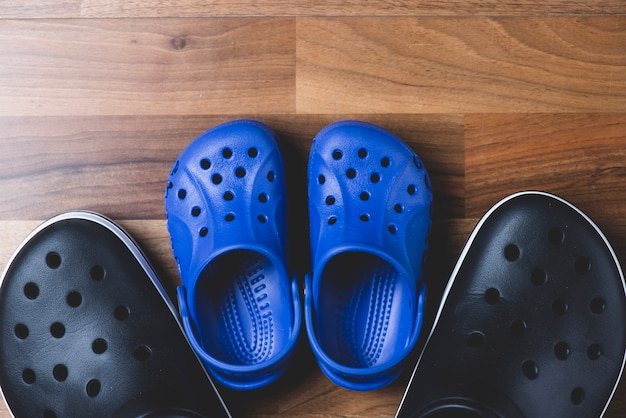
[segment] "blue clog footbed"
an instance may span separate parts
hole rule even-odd
[[[423,164],[417,155],[399,139],[378,126],[358,121],[341,121],[330,125],[320,132],[313,141],[308,168],[310,232],[313,273],[306,278],[305,314],[308,337],[322,371],[336,384],[354,390],[372,390],[386,385],[396,378],[420,333],[425,293],[421,280],[423,261],[426,255],[431,222],[430,212],[432,196],[429,178]]]
[[[178,291],[180,308],[185,328],[193,347],[217,380],[228,387],[236,389],[255,389],[266,385],[277,379],[285,370],[297,342],[300,325],[300,300],[296,280],[289,277],[286,262],[286,207],[284,169],[274,131],[260,122],[249,120],[236,120],[213,128],[201,135],[185,149],[173,167],[167,185],[165,199],[168,225],[174,254],[179,268],[182,284]]]

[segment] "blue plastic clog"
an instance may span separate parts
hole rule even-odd
[[[309,340],[320,367],[330,380],[336,384],[352,390],[374,390],[391,383],[400,373],[420,334],[425,300],[425,288],[421,280],[423,263],[426,255],[431,224],[432,193],[429,178],[420,158],[400,139],[378,126],[358,121],[340,121],[326,127],[314,139],[310,153],[308,173],[310,232],[313,272],[305,279],[305,319]]]
[[[170,174],[165,196],[168,229],[174,254],[182,281],[177,293],[184,327],[192,346],[217,381],[228,387],[241,390],[258,388],[274,382],[285,370],[297,343],[301,320],[301,305],[296,278],[290,279],[286,263],[286,208],[283,164],[274,132],[260,121],[237,120],[211,128],[190,144],[179,157]]]

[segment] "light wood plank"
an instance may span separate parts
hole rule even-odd
[[[13,0],[11,1],[4,1],[0,2],[0,19],[9,18],[61,18],[78,17],[81,13],[81,0]]]
[[[297,21],[297,112],[302,113],[362,112],[389,113],[553,112],[626,111],[626,16],[604,16],[595,18],[545,17],[486,18],[482,17],[454,18],[304,18]]]
[[[0,55],[3,63],[0,67],[0,115],[85,115],[234,114],[245,112],[283,113],[295,111],[295,21],[291,19],[251,19],[143,19],[121,20],[80,19],[60,20],[10,20],[0,22]]]

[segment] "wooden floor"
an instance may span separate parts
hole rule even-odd
[[[431,176],[435,195],[434,227],[426,277],[430,290],[430,306],[435,306],[467,236],[480,216],[500,198],[519,190],[536,189],[558,194],[581,208],[604,230],[620,259],[626,261],[626,5],[623,0],[396,0],[301,0],[14,0],[0,2],[0,271],[23,238],[40,222],[67,209],[86,209],[103,213],[124,226],[139,242],[172,292],[179,281],[170,250],[162,199],[167,175],[178,154],[201,132],[220,122],[243,117],[256,117],[273,127],[284,142],[289,182],[291,237],[296,250],[292,265],[300,272],[308,270],[305,167],[312,137],[325,125],[338,119],[353,118],[376,122],[406,140],[423,159]],[[295,370],[281,384],[256,393],[224,393],[235,417],[390,417],[396,412],[411,370],[389,387],[375,392],[356,393],[333,386],[319,371],[305,343]],[[626,416],[626,386],[623,381],[606,415],[613,418]],[[0,417],[11,416],[3,404]]]

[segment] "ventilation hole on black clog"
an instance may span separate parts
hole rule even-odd
[[[520,336],[524,335],[528,328],[528,327],[527,323],[523,320],[519,319],[515,319],[511,324],[511,330],[515,335]]]
[[[211,163],[210,160],[206,159],[202,159],[200,162],[200,165],[203,170],[207,170],[211,167]]]
[[[370,181],[373,183],[378,183],[380,180],[380,175],[377,173],[372,173],[370,177]]]
[[[234,193],[231,191],[226,191],[223,196],[223,199],[226,201],[232,201],[234,198]]]
[[[336,200],[335,200],[334,196],[330,195],[326,197],[325,201],[326,205],[332,205],[334,204]]]
[[[187,193],[185,189],[179,189],[177,193],[178,198],[182,200],[186,198]]]
[[[590,360],[595,360],[599,359],[602,354],[602,349],[600,345],[598,344],[593,344],[588,347],[587,351],[587,355]]]
[[[531,273],[531,282],[536,286],[540,286],[546,283],[547,279],[547,275],[545,271],[541,269],[534,269]]]
[[[268,195],[265,193],[260,193],[258,196],[258,198],[259,202],[264,203],[266,203],[268,200]]]
[[[359,196],[360,200],[364,201],[368,201],[370,197],[370,194],[371,193],[363,191],[365,192],[361,192]]]
[[[69,293],[68,293],[66,297],[66,302],[70,307],[74,308],[79,307],[82,303],[82,294],[77,291],[73,291]]]
[[[194,217],[198,217],[201,213],[201,208],[197,206],[194,206],[191,211],[191,215]]]
[[[92,350],[94,353],[99,355],[104,353],[108,348],[108,344],[106,340],[101,338],[98,338],[93,341],[92,346]]]
[[[257,216],[257,218],[259,222],[263,223],[263,224],[267,223],[268,219],[267,215],[261,214]]]
[[[115,308],[114,313],[114,317],[118,320],[123,320],[127,319],[130,313],[129,309],[127,306],[123,305],[119,305]]]
[[[410,184],[407,188],[407,193],[410,195],[414,195],[416,192],[416,186],[414,184]]]
[[[327,222],[328,222],[329,225],[333,225],[337,222],[337,218],[334,216],[330,216],[332,217],[329,217]]]
[[[35,383],[36,379],[36,374],[33,369],[28,368],[24,369],[22,373],[22,377],[23,381],[27,384],[31,384]]]
[[[148,346],[144,345],[139,345],[133,352],[133,356],[138,360],[143,362],[149,360],[152,354],[152,350]]]
[[[548,239],[551,244],[555,245],[559,245],[563,243],[564,242],[565,236],[563,229],[560,227],[553,227],[549,230],[548,235]]]
[[[103,280],[106,274],[105,268],[100,265],[95,265],[91,267],[90,272],[90,278],[96,281],[100,281]]]
[[[399,228],[395,225],[392,224],[388,226],[388,231],[392,234],[396,234],[398,229]]]
[[[237,167],[235,171],[235,175],[239,178],[241,178],[245,177],[246,173],[246,170],[242,167]]]
[[[61,257],[58,253],[54,252],[49,252],[46,256],[46,263],[48,267],[52,269],[56,269],[60,266],[62,261]]]
[[[335,149],[332,154],[332,158],[335,160],[340,160],[342,158],[343,154],[339,149]]]
[[[363,222],[368,222],[370,219],[370,215],[368,214],[361,214],[359,217],[359,219]]]
[[[605,311],[606,307],[606,301],[602,298],[598,297],[598,298],[593,299],[590,304],[590,309],[592,313],[596,314],[600,314]]]
[[[24,324],[20,323],[15,326],[14,331],[15,334],[17,338],[22,339],[26,339],[29,335],[29,330],[27,326]]]
[[[402,213],[404,208],[403,207],[400,203],[394,205],[394,211],[397,213]]]
[[[274,171],[269,171],[267,175],[267,179],[269,182],[273,182],[275,178],[275,174]]]
[[[218,185],[222,182],[223,178],[222,177],[219,173],[216,173],[211,176],[211,180],[213,184]]]
[[[58,339],[62,338],[65,334],[66,330],[64,325],[60,322],[56,322],[52,324],[50,328],[50,332],[53,337]]]
[[[208,228],[206,227],[202,227],[199,231],[199,236],[202,237],[206,237],[208,233]]]
[[[487,303],[492,305],[498,303],[500,299],[500,293],[497,289],[493,288],[490,288],[485,291],[484,296],[485,300]]]
[[[356,170],[353,168],[349,168],[346,172],[346,176],[350,179],[354,179],[356,176]]]
[[[390,159],[387,157],[383,157],[380,162],[380,164],[381,166],[386,168],[387,167],[390,165]]]
[[[39,289],[38,285],[32,282],[28,282],[24,287],[24,294],[27,298],[32,300],[36,299],[39,295]]]
[[[326,179],[325,180],[325,176],[320,174],[318,177],[318,182],[320,185],[324,184]]]
[[[362,159],[366,158],[368,153],[367,154],[367,150],[364,148],[360,148],[358,151],[358,157]]]
[[[250,158],[254,158],[258,156],[258,149],[253,147],[248,149],[248,155]]]
[[[423,167],[423,165],[422,163],[416,155],[414,155],[413,158],[413,162],[416,168],[420,169],[420,171]]]
[[[53,371],[53,376],[57,381],[62,382],[66,380],[69,374],[68,370],[66,366],[62,364],[59,364],[54,366]]]
[[[57,418],[57,415],[53,410],[47,409],[43,411],[43,418]]]
[[[231,212],[226,214],[224,219],[226,220],[224,221],[230,222],[234,221],[235,217],[235,214]]]
[[[531,380],[533,380],[537,378],[539,374],[539,369],[537,365],[534,361],[530,360],[528,360],[523,362],[522,366],[522,370],[525,377]]]
[[[473,331],[475,332],[470,333],[467,338],[467,345],[471,347],[479,347],[483,345],[485,340],[484,334],[478,331]]]
[[[518,259],[520,255],[520,251],[518,247],[514,244],[510,244],[505,247],[504,252],[505,259],[512,262],[517,260]]]
[[[562,360],[566,360],[570,355],[571,351],[569,345],[565,342],[558,342],[554,347],[554,353],[557,359]]]
[[[100,381],[96,379],[92,379],[87,383],[86,388],[86,392],[89,397],[95,397],[100,393],[101,389],[101,385]]]
[[[579,405],[584,401],[585,395],[584,389],[580,387],[577,387],[572,390],[570,397],[572,404],[577,405]]]
[[[233,154],[233,153],[232,149],[228,148],[224,148],[222,151],[222,156],[227,159],[231,158]]]
[[[588,258],[584,257],[580,257],[576,259],[574,266],[576,272],[580,274],[583,274],[591,270],[591,262]]]
[[[552,312],[558,315],[562,315],[566,314],[569,308],[569,307],[566,301],[562,299],[558,299],[554,301],[552,305]]]

